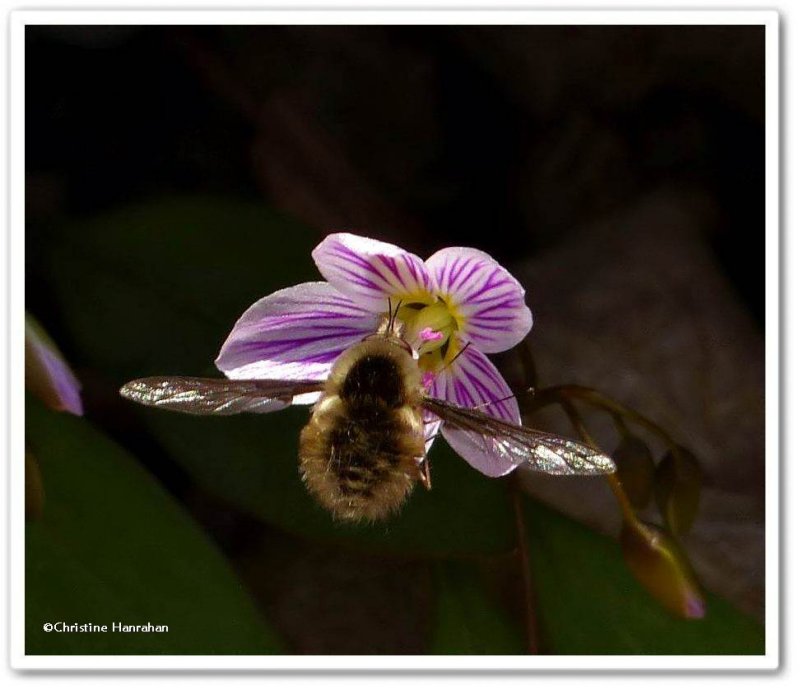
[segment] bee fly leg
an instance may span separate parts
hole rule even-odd
[[[425,455],[419,467],[419,478],[424,487],[428,490],[431,490],[432,486],[431,480],[430,467],[427,455]]]

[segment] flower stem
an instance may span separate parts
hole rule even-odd
[[[514,512],[517,543],[516,549],[524,594],[526,634],[528,653],[534,655],[538,654],[538,638],[534,594],[526,527],[522,507],[522,494],[517,473],[512,473],[508,483]]]
[[[640,522],[632,505],[616,473],[604,475],[619,504],[625,522],[635,529],[640,529]],[[588,431],[580,415],[570,399],[562,399],[558,402],[569,418],[575,430],[586,444],[600,452],[600,449]]]

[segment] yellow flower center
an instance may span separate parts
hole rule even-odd
[[[416,296],[397,296],[392,298],[391,303],[401,302],[398,310],[384,313],[378,331],[386,330],[391,322],[393,334],[404,339],[418,354],[418,365],[423,373],[423,383],[427,388],[431,376],[439,373],[455,359],[463,349],[463,343],[459,337],[459,333],[464,322],[463,318],[456,308],[446,296],[437,296],[427,294]]]
[[[406,325],[405,338],[421,355],[439,350],[448,343],[457,328],[457,322],[451,311],[443,301],[437,301],[436,303],[425,306],[420,309],[409,308],[406,313],[400,315]]]
[[[438,349],[420,354],[418,365],[423,373],[423,382],[426,381],[426,374],[438,374],[450,364],[460,353],[463,349],[463,343],[455,336],[449,339],[444,346]]]

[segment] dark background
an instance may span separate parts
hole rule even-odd
[[[221,499],[139,427],[132,412],[114,398],[117,382],[84,344],[60,297],[52,238],[143,204],[179,198],[245,200],[274,210],[318,236],[342,228],[395,242],[424,256],[447,245],[480,246],[520,274],[537,317],[532,341],[550,383],[575,382],[595,385],[659,418],[704,459],[710,498],[698,530],[699,572],[707,585],[756,617],[763,615],[764,60],[763,27],[517,27],[342,27],[34,27],[26,32],[27,309],[43,322],[83,380],[87,417],[132,452],[211,534],[296,652],[418,652],[418,632],[428,618],[426,596],[407,587],[422,566],[342,553],[326,545],[301,543]],[[611,531],[602,502],[593,514],[573,505],[545,485],[538,497],[602,531]],[[238,231],[236,218],[219,226],[219,243]],[[258,270],[259,255],[241,255],[242,271]],[[700,398],[709,420],[698,426],[695,405]],[[388,629],[383,623],[387,597],[396,618]],[[231,324],[249,303],[218,317]],[[636,361],[622,341],[629,334],[636,342]],[[227,333],[223,328],[218,341],[203,346],[212,354]],[[708,371],[708,380],[697,383],[694,370]],[[514,363],[498,360],[513,380]],[[164,336],[178,340],[191,335],[176,331]],[[724,559],[707,546],[723,544]],[[205,373],[194,370],[137,373]]]

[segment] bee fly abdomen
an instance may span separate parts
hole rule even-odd
[[[389,419],[378,420],[372,416],[369,427],[360,420],[341,418],[338,426],[332,430],[329,438],[330,450],[330,470],[334,475],[343,496],[359,496],[365,499],[371,499],[380,487],[401,464],[404,450],[394,437],[397,431]]]
[[[408,383],[417,384],[415,363],[402,360],[404,353],[394,354],[397,348],[378,341],[363,343],[336,363],[326,395],[318,403],[300,438],[300,470],[310,493],[337,518],[349,520],[384,518],[401,505],[419,478],[418,459],[424,454],[424,440],[420,415],[414,404],[415,389]]]
[[[424,449],[424,443],[417,442],[417,436],[396,412],[387,409],[380,415],[372,411],[363,417],[346,409],[342,400],[333,400],[328,408],[315,415],[301,433],[300,444],[300,466],[302,475],[310,492],[338,518],[351,520],[383,518],[401,506],[418,477],[417,460]],[[325,419],[329,414],[333,419]]]

